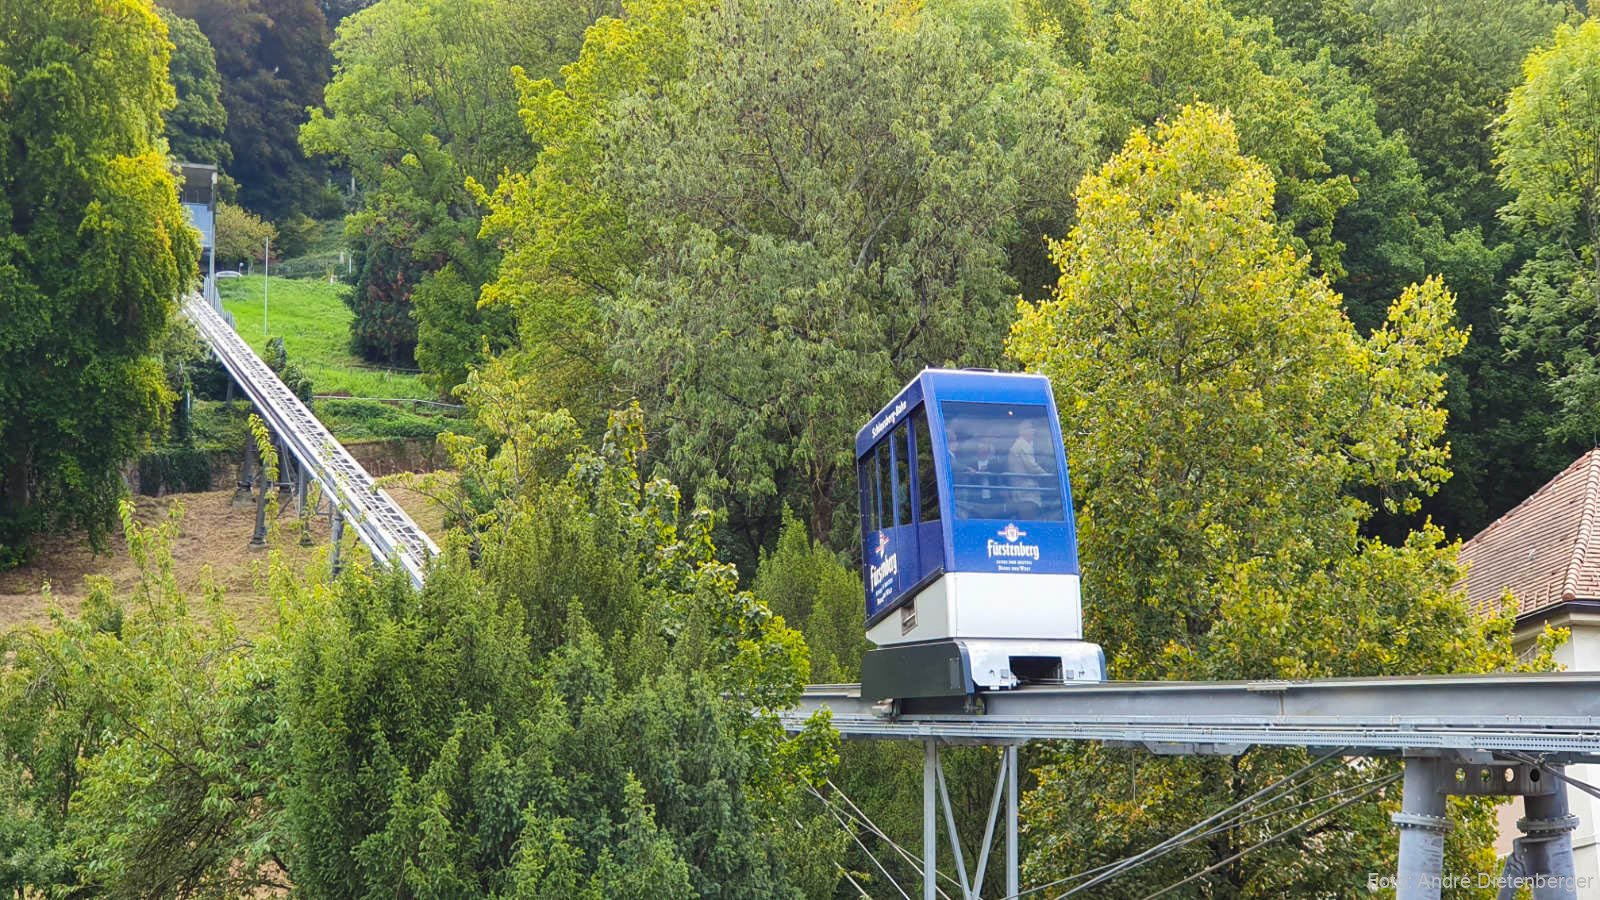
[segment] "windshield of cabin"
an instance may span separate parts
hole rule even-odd
[[[953,401],[943,401],[940,405],[944,420],[955,515],[959,519],[988,519],[1060,521],[1064,518],[1063,500],[1048,407],[1040,405]]]

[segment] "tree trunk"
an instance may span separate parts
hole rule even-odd
[[[810,504],[811,508],[810,523],[810,537],[812,541],[826,542],[830,540],[835,505],[832,496],[832,479],[818,474],[812,481]]]
[[[11,462],[7,464],[0,480],[0,508],[3,508],[8,517],[15,518],[26,512],[31,505],[31,447],[23,444]]]

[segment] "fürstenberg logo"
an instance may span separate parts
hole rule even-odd
[[[1005,543],[998,542],[992,538],[987,541],[988,558],[1005,558],[1012,559],[1023,558],[1037,561],[1040,557],[1040,547],[1036,544],[1028,544],[1018,543],[1019,539],[1026,536],[1027,532],[1022,530],[1013,522],[998,532],[998,536],[1005,539]]]

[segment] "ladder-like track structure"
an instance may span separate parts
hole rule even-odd
[[[183,302],[183,311],[227,371],[257,409],[265,423],[301,467],[318,484],[338,513],[352,527],[376,559],[403,567],[416,587],[422,587],[428,559],[440,551],[434,542],[352,456],[205,299],[196,293]]]

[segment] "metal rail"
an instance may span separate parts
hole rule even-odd
[[[204,299],[194,294],[183,303],[183,311],[224,366],[298,463],[316,480],[376,559],[401,565],[417,588],[422,585],[427,559],[439,553],[438,547],[289,389]]]
[[[814,711],[829,709],[834,727],[846,738],[938,741],[949,743],[1015,744],[1044,739],[1095,740],[1145,747],[1157,753],[1234,754],[1249,746],[1294,746],[1347,749],[1353,755],[1434,753],[1479,758],[1514,753],[1533,754],[1550,763],[1600,762],[1600,673],[1574,673],[1333,679],[1298,682],[1125,682],[1025,688],[981,695],[981,710],[968,711],[947,703],[903,701],[898,712],[861,700],[858,685],[813,685],[797,705],[780,715],[786,727],[796,731]]]

